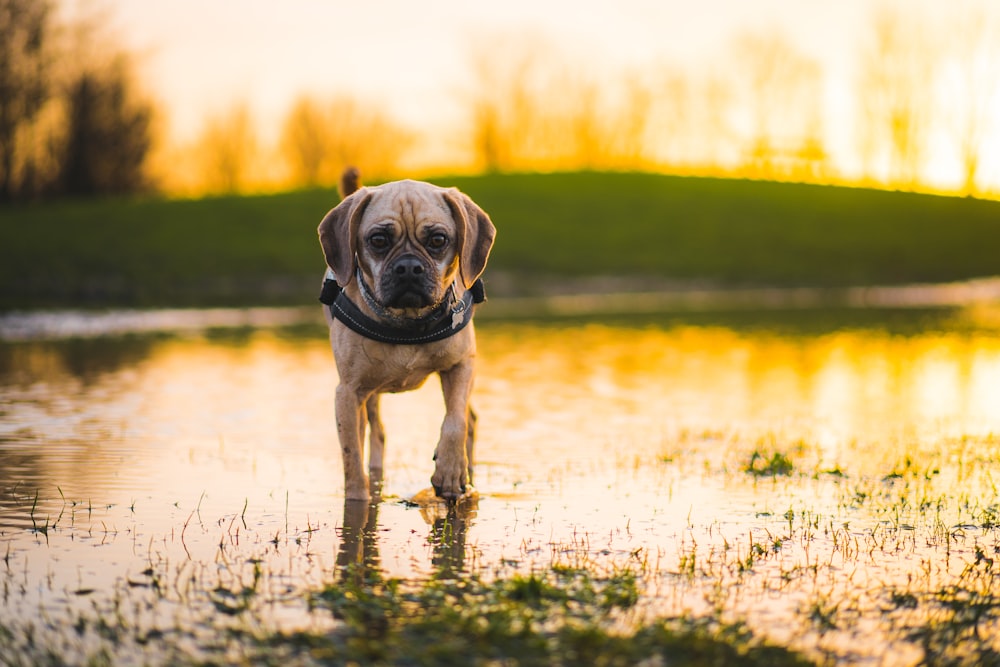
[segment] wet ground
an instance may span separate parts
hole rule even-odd
[[[383,401],[388,436],[384,500],[372,508],[346,503],[332,407],[336,368],[319,327],[210,329],[9,341],[0,348],[0,616],[28,625],[67,654],[81,651],[71,626],[85,614],[123,615],[137,628],[187,627],[195,638],[217,614],[236,615],[249,585],[261,592],[261,617],[276,627],[313,628],[331,621],[310,611],[305,594],[330,579],[338,563],[360,562],[389,576],[418,579],[476,572],[486,576],[559,564],[605,571],[632,567],[641,577],[644,597],[635,614],[702,615],[741,621],[774,641],[820,658],[875,664],[914,664],[947,643],[959,657],[992,645],[1000,633],[1000,591],[992,565],[1000,550],[1000,330],[994,310],[893,314],[801,313],[767,318],[703,316],[615,321],[481,322],[479,371],[474,397],[479,423],[474,497],[452,510],[426,496],[442,408],[438,383]]]

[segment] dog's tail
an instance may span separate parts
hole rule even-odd
[[[361,187],[359,170],[352,166],[345,169],[341,176],[339,187],[341,198],[345,198],[357,191]]]

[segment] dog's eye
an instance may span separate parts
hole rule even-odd
[[[442,233],[434,233],[428,238],[427,245],[430,248],[434,250],[440,250],[447,246],[448,242],[448,236]]]
[[[371,247],[376,250],[383,250],[389,247],[391,243],[391,238],[386,232],[375,232],[368,237],[368,242]]]

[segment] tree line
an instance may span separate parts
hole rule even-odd
[[[779,32],[764,31],[735,34],[725,53],[698,71],[667,65],[646,65],[602,79],[592,73],[566,67],[545,42],[518,40],[482,45],[473,60],[474,75],[467,95],[473,152],[481,169],[499,171],[537,167],[620,168],[675,172],[722,173],[760,178],[827,182],[846,181],[916,190],[926,185],[933,162],[944,159],[958,165],[954,188],[970,195],[982,193],[986,185],[982,167],[990,145],[1000,148],[1000,21],[983,9],[959,4],[940,22],[915,12],[905,13],[884,5],[874,10],[867,25],[861,25],[848,106],[840,105],[838,124],[850,127],[850,138],[831,139],[828,79],[821,65]],[[845,174],[843,156],[856,164]]]
[[[750,32],[734,36],[719,66],[695,71],[667,64],[638,66],[629,71],[599,72],[583,69],[543,38],[504,34],[478,39],[469,56],[468,80],[454,100],[467,120],[458,133],[449,127],[452,167],[491,172],[557,169],[626,169],[692,173],[722,173],[760,178],[811,181],[850,180],[870,185],[918,188],[925,182],[933,145],[961,167],[959,188],[969,195],[982,193],[985,146],[1000,139],[1000,31],[995,21],[976,10],[956,11],[946,29],[931,30],[927,20],[883,7],[873,13],[855,61],[851,147],[830,146],[826,76],[821,65],[776,32]],[[262,186],[295,188],[333,185],[345,165],[358,165],[368,179],[388,178],[410,172],[427,144],[446,140],[405,126],[385,108],[343,94],[304,94],[289,105],[276,146],[261,146],[252,109],[245,103],[206,119],[194,144],[169,154],[172,170],[155,170],[156,105],[135,87],[129,54],[88,49],[87,30],[55,25],[52,0],[0,0],[0,185],[0,200],[131,193],[160,188],[176,191],[234,193]],[[853,176],[844,177],[834,152],[850,153],[857,163]]]
[[[145,165],[153,142],[154,103],[139,95],[133,83],[130,58],[125,52],[103,51],[98,45],[94,27],[83,22],[75,25],[57,25],[52,0],[0,0],[0,115],[0,202],[54,196],[89,196],[140,192],[153,187]]]

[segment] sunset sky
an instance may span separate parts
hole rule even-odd
[[[856,49],[859,30],[874,3],[870,0],[846,0],[835,3],[818,0],[705,0],[694,4],[685,0],[620,0],[616,2],[572,2],[561,0],[509,0],[493,3],[456,0],[351,2],[340,0],[295,0],[279,5],[267,0],[182,0],[163,3],[116,0],[108,3],[120,36],[142,57],[154,88],[170,106],[178,131],[184,133],[196,126],[205,109],[223,108],[235,97],[246,99],[265,117],[280,114],[294,95],[303,91],[340,89],[392,103],[395,111],[408,120],[422,121],[470,75],[466,62],[478,39],[490,34],[513,33],[544,37],[588,68],[666,62],[695,63],[715,59],[740,31],[780,29],[813,57],[822,59],[831,72],[844,69]]]
[[[499,2],[376,0],[356,2],[313,0],[174,0],[170,3],[129,0],[103,0],[109,32],[138,56],[143,84],[166,108],[170,135],[176,142],[194,138],[207,114],[220,113],[237,100],[248,103],[266,141],[273,140],[294,96],[307,92],[325,95],[345,93],[378,103],[407,124],[420,128],[439,127],[445,130],[461,122],[461,92],[473,74],[469,55],[490,35],[522,35],[546,41],[574,66],[596,73],[663,65],[677,66],[691,72],[724,70],[731,65],[731,45],[738,34],[773,31],[781,33],[822,67],[825,84],[825,134],[831,153],[846,172],[851,170],[852,118],[857,101],[852,96],[859,54],[871,36],[871,18],[880,7],[894,7],[926,18],[925,25],[946,27],[957,8],[971,8],[990,17],[998,13],[988,0],[914,0],[901,4],[864,0],[636,0],[597,3],[562,0],[506,0]],[[1000,180],[1000,149],[991,150],[983,166],[993,182]],[[933,178],[947,180],[955,166],[946,155],[931,170]],[[96,5],[86,0],[61,0],[68,13]]]

